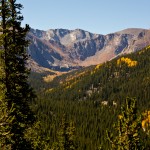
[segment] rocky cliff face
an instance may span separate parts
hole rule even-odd
[[[67,71],[71,69],[98,64],[103,62],[108,61],[119,55],[134,52],[150,44],[150,30],[140,29],[127,29],[119,32],[113,33],[107,35],[95,34],[79,29],[73,30],[59,29],[44,31],[31,29],[30,33],[28,35],[29,40],[30,38],[31,43],[28,49],[28,51],[31,57],[30,58],[29,65],[31,62],[33,71],[37,69],[33,67],[40,67],[48,68],[56,70]],[[35,66],[33,64],[37,64]]]

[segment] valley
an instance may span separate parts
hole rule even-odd
[[[57,132],[60,127],[60,123],[65,113],[67,123],[68,122],[73,122],[75,127],[76,139],[75,140],[79,150],[83,150],[84,149],[89,150],[93,149],[94,150],[101,146],[103,150],[107,150],[111,147],[106,139],[106,129],[114,133],[113,129],[113,125],[117,120],[117,116],[119,115],[121,106],[125,104],[126,97],[137,99],[138,115],[140,115],[144,112],[150,108],[150,77],[149,79],[150,71],[150,46],[131,54],[127,54],[123,56],[119,56],[110,61],[103,63],[103,64],[86,67],[60,75],[47,82],[43,81],[43,77],[47,76],[49,74],[33,73],[31,74],[30,81],[37,92],[38,100],[34,102],[32,107],[38,116],[39,119],[42,123],[45,135],[46,136],[51,137],[50,145],[57,141]],[[144,142],[148,145],[148,140]],[[142,132],[143,136],[146,135]]]
[[[22,1],[21,3],[16,0],[1,0],[0,5],[0,109],[0,150],[150,150],[150,32],[148,15],[150,2],[144,0],[139,2],[127,1],[116,2],[112,1],[79,1],[53,1],[45,0],[42,4],[38,1]],[[27,8],[22,14],[23,5]]]

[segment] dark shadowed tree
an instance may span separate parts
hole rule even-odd
[[[21,27],[21,22],[23,18],[20,11],[22,9],[22,5],[16,3],[16,0],[1,0],[0,13],[1,20],[0,29],[1,34],[0,41],[1,55],[2,69],[3,73],[1,76],[1,84],[3,87],[1,92],[3,95],[2,101],[6,108],[8,113],[8,118],[13,118],[9,127],[9,133],[11,134],[11,138],[6,139],[6,144],[9,144],[12,150],[25,149],[30,149],[30,143],[25,139],[24,135],[24,131],[31,126],[35,122],[35,118],[29,106],[29,102],[33,100],[35,96],[32,89],[28,83],[28,79],[29,71],[26,66],[26,61],[28,57],[27,52],[26,54],[26,49],[29,43],[26,39],[26,35],[29,30],[29,26],[26,24],[25,28]]]

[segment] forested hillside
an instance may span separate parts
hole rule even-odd
[[[78,147],[77,149],[84,150],[96,150],[101,145],[104,149],[108,150],[110,146],[106,139],[106,129],[110,130],[113,134],[113,124],[115,123],[120,112],[120,108],[125,102],[126,97],[136,98],[137,100],[138,114],[140,115],[145,111],[150,109],[150,46],[135,53],[119,57],[109,62],[95,66],[93,66],[76,71],[57,77],[51,82],[44,82],[43,77],[48,74],[41,75],[43,74],[33,73],[31,74],[30,81],[33,86],[36,90],[38,97],[36,101],[32,103],[32,107],[35,112],[38,116],[38,118],[42,123],[42,131],[46,137],[50,137],[50,145],[57,141],[57,133],[60,126],[60,123],[64,115],[66,116],[66,120],[70,122],[74,122],[75,130],[76,140]]]
[[[67,59],[64,59],[64,64],[62,67],[61,56],[64,58],[65,54],[69,54],[68,60],[72,57],[76,56],[74,52],[79,48],[79,54],[86,54],[85,57],[77,57],[77,59],[82,60],[88,57],[90,53],[86,53],[84,46],[89,50],[93,50],[93,44],[88,41],[92,34],[79,30],[75,31],[75,35],[71,33],[72,40],[84,39],[86,34],[87,42],[83,41],[83,48],[80,42],[76,44],[73,43],[72,56],[70,52],[71,48],[70,45],[66,52],[61,55],[55,53],[52,48],[59,52],[61,51],[58,46],[62,46],[59,42],[70,44],[69,38],[61,39],[55,43],[56,47],[51,43],[50,47],[45,46],[39,41],[40,37],[35,39],[34,33],[29,39],[34,39],[29,47],[30,41],[27,40],[27,34],[30,29],[29,25],[22,26],[23,17],[21,13],[23,6],[15,0],[1,0],[0,5],[0,96],[0,150],[91,150],[122,150],[131,150],[135,149],[142,150],[150,150],[150,46],[145,47],[149,42],[149,36],[144,37],[149,31],[144,31],[139,30],[137,38],[140,42],[136,43],[135,39],[129,44],[126,40],[126,35],[121,41],[122,45],[115,46],[116,50],[112,48],[113,43],[118,43],[118,40],[110,42],[103,42],[108,44],[108,48],[105,56],[109,57],[109,59],[116,57],[111,61],[94,66],[88,65],[86,60],[83,68],[77,66],[71,61],[72,65],[66,64]],[[51,64],[52,69],[63,70],[65,64],[65,71],[76,68],[76,71],[62,72],[47,69],[47,64]],[[46,59],[46,63],[43,62],[45,58],[50,58],[48,51],[52,54],[51,62]],[[36,71],[40,73],[32,72],[29,78],[30,69],[26,67],[36,67],[31,71]],[[36,61],[29,59],[27,49]],[[106,36],[106,41],[113,38],[112,34]],[[125,31],[117,32],[117,39],[122,39],[118,35]],[[127,52],[138,52],[122,56]],[[118,55],[109,56],[111,51]],[[36,63],[37,59],[41,61],[41,66]],[[137,49],[131,50],[134,43]],[[139,50],[143,44],[145,48],[139,51]],[[60,36],[64,36],[66,33],[61,32]],[[34,52],[36,45],[39,51]],[[54,63],[55,57],[52,56],[57,56],[56,64]],[[126,50],[121,53],[120,48]],[[39,59],[40,54],[44,55]],[[32,46],[33,53],[30,51]],[[124,45],[124,39],[127,43]],[[100,62],[104,62],[100,58]],[[95,57],[95,60],[100,57]],[[101,46],[99,42],[96,43]],[[126,30],[129,32],[132,30]]]

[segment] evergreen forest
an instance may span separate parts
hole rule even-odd
[[[132,98],[137,100],[137,115],[144,118],[143,113],[150,110],[150,48],[149,46],[135,53],[122,56],[118,57],[111,61],[99,65],[81,69],[76,71],[70,72],[61,76],[56,77],[53,81],[49,82],[44,82],[43,78],[46,74],[31,73],[30,78],[30,82],[36,91],[38,97],[36,101],[32,104],[32,108],[37,115],[41,123],[44,134],[46,137],[50,137],[50,141],[51,145],[58,140],[57,138],[57,134],[63,115],[65,115],[66,121],[74,123],[75,131],[75,141],[79,148],[76,149],[95,150],[101,147],[106,150],[111,149],[110,144],[106,137],[106,130],[110,131],[110,132],[115,134],[114,125],[118,121],[118,116],[121,111],[121,106],[126,105],[126,98]],[[149,146],[149,138],[145,143]],[[147,135],[144,131],[143,133],[143,137]],[[142,119],[141,122],[142,125]]]
[[[29,57],[27,53],[27,48],[30,43],[27,39],[26,36],[30,29],[29,25],[21,26],[23,19],[21,12],[23,5],[17,4],[16,0],[1,0],[0,3],[0,86],[0,149],[5,150],[150,150],[150,61],[150,45],[134,53],[124,55],[120,55],[112,60],[95,66],[86,67],[64,73],[48,81],[43,80],[47,77],[56,73],[48,71],[39,73],[30,71],[26,64]]]

